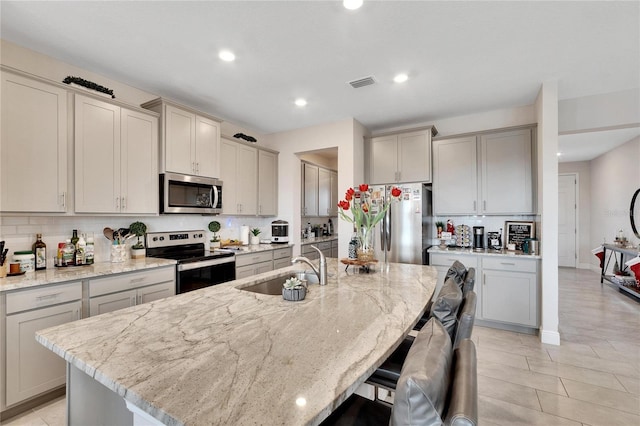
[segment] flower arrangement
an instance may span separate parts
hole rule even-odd
[[[252,235],[257,237],[261,232],[262,231],[258,228],[254,228],[250,229],[250,231]]]
[[[373,227],[382,220],[393,201],[397,201],[402,193],[401,189],[393,187],[390,192],[391,197],[383,198],[374,198],[368,184],[361,184],[358,188],[358,194],[352,187],[346,191],[345,198],[338,203],[339,211],[339,215],[342,219],[352,223],[355,227],[360,247],[358,249],[358,256],[359,260],[368,261],[373,260]],[[351,216],[348,216],[345,212],[351,210]]]

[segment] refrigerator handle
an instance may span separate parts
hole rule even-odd
[[[385,216],[386,228],[385,232],[386,234],[386,238],[385,242],[387,251],[390,251],[391,247],[392,235],[392,227],[391,222],[392,207],[390,206]]]

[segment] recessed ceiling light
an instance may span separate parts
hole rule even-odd
[[[562,152],[557,152],[557,156],[559,157],[562,156]]]
[[[300,107],[303,107],[307,105],[307,101],[306,100],[302,98],[299,98],[295,100],[294,104]]]
[[[355,10],[361,7],[363,3],[363,0],[343,0],[343,6],[347,9],[351,10]]]
[[[407,74],[402,73],[397,75],[394,78],[394,82],[399,83],[407,82],[408,78]]]
[[[220,59],[224,61],[230,62],[235,60],[235,56],[233,52],[226,50],[222,50],[224,51],[220,51],[219,56]]]

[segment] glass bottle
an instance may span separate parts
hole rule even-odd
[[[46,269],[47,258],[46,255],[46,244],[42,240],[42,234],[36,234],[36,241],[33,245],[33,251],[35,255],[35,270],[42,270]]]
[[[351,259],[357,259],[357,249],[359,245],[357,233],[354,227],[354,231],[350,241],[349,240],[348,253],[348,258]]]
[[[74,229],[73,232],[71,240],[71,242],[75,248],[77,245],[77,243],[79,239],[78,237],[78,233],[76,229]]]
[[[78,265],[83,265],[85,262],[85,256],[86,242],[83,236],[81,235],[78,240],[76,245],[75,260],[75,264]]]
[[[89,265],[94,263],[94,238],[90,233],[86,238],[85,259],[85,264]]]
[[[62,260],[63,266],[72,266],[74,263],[74,258],[75,250],[74,246],[71,242],[71,239],[66,239],[66,240],[63,251],[63,258]]]

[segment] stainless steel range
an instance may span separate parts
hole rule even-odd
[[[205,230],[196,230],[192,231],[160,232],[146,233],[147,256],[151,257],[171,259],[177,260],[176,289],[177,294],[183,293],[234,280],[235,276],[235,255],[232,251],[218,250],[211,252],[206,249],[207,238]]]

